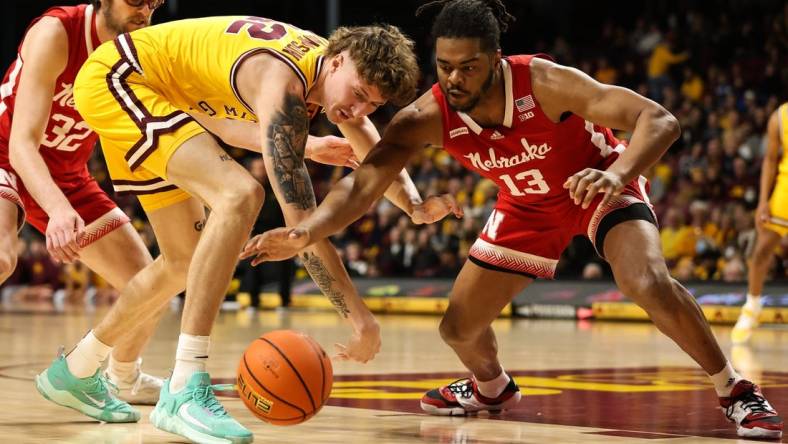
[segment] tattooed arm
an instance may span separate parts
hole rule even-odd
[[[203,113],[193,111],[188,113],[204,128],[230,146],[258,153],[262,153],[259,123],[255,122],[225,118],[215,118]],[[358,160],[353,153],[352,148],[346,139],[333,136],[326,136],[320,137],[309,135],[306,142],[305,157],[324,164],[354,167],[358,166]]]
[[[303,87],[292,71],[280,62],[272,61],[256,78],[265,78],[264,85],[253,89],[247,97],[251,98],[260,125],[261,143],[267,173],[288,225],[297,224],[313,212],[316,206],[314,192],[304,161],[309,119],[303,95]],[[373,358],[380,348],[379,326],[353,285],[333,245],[328,240],[324,240],[303,251],[301,256],[306,268],[320,289],[330,300],[342,317],[348,320],[355,332],[347,346],[337,344],[339,357],[365,362]]]

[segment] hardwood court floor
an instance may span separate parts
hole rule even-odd
[[[255,432],[255,443],[464,443],[599,443],[650,442],[691,443],[737,442],[735,432],[716,406],[716,398],[704,374],[681,351],[648,323],[579,323],[572,321],[497,320],[495,326],[503,363],[520,384],[525,396],[518,408],[497,417],[442,418],[419,414],[418,399],[425,390],[463,376],[463,367],[437,334],[438,317],[382,316],[383,352],[370,364],[335,363],[336,380],[329,405],[308,423],[290,427],[272,427],[254,418],[236,397],[222,396],[222,401],[235,417]],[[101,424],[43,400],[34,389],[33,376],[51,361],[59,345],[73,346],[103,311],[92,313],[82,308],[67,309],[60,314],[45,306],[7,308],[0,312],[0,357],[0,443],[180,443],[177,437],[154,429],[146,419],[151,407],[142,407],[143,418],[138,424],[122,425]],[[215,326],[209,367],[215,382],[232,382],[238,358],[248,343],[260,334],[273,329],[297,329],[314,336],[328,352],[348,335],[347,327],[332,313],[222,312]],[[788,331],[772,329],[756,332],[752,347],[732,350],[728,339],[729,327],[713,328],[727,353],[742,372],[764,386],[764,391],[777,410],[788,414]],[[168,313],[146,352],[144,367],[150,373],[165,375],[172,366],[179,324],[178,312]]]

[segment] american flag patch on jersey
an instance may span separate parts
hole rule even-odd
[[[524,112],[531,109],[535,108],[535,103],[531,94],[526,96],[518,99],[514,102],[519,112]]]

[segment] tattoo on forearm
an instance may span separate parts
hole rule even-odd
[[[273,159],[275,176],[286,202],[293,204],[298,208],[303,210],[315,207],[315,197],[310,178],[304,163],[304,154],[308,131],[309,120],[304,100],[297,95],[288,93],[282,106],[274,115],[267,134],[268,142],[268,151]]]
[[[221,161],[231,161],[232,159],[232,157],[225,153],[220,155],[219,157]]]
[[[204,220],[197,220],[199,221],[195,222],[194,227],[197,232],[201,232],[204,229],[207,219],[202,219]]]
[[[321,260],[316,254],[312,254],[305,252],[302,257],[304,266],[315,282],[320,289],[329,299],[341,316],[347,318],[350,312],[347,306],[344,295],[337,289],[332,286],[336,279],[332,277]]]

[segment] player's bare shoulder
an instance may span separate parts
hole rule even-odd
[[[442,126],[441,109],[432,92],[428,91],[414,101],[397,112],[384,134],[385,138],[393,137],[402,142],[412,146],[416,144],[420,147],[432,145],[438,146],[442,145]]]
[[[63,24],[58,18],[54,17],[44,16],[33,25],[27,32],[23,41],[21,49],[23,59],[29,59],[31,54],[41,55],[42,59],[53,64],[60,64],[61,61],[64,67],[68,57],[68,34]]]
[[[576,85],[576,74],[572,71],[577,71],[570,67],[565,66],[546,59],[534,57],[531,61],[529,66],[533,93],[546,115],[554,122],[559,121],[562,113],[567,110],[566,101],[567,96],[572,94],[572,90]]]
[[[303,85],[294,71],[282,61],[266,52],[262,51],[242,61],[238,69],[237,80],[238,89],[242,96],[250,103],[254,102],[253,97],[257,97],[262,94],[271,94],[273,89],[303,97],[304,93]]]

